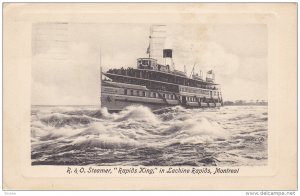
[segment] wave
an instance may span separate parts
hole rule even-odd
[[[106,108],[52,108],[45,110],[36,107],[32,113],[31,124],[31,134],[32,150],[34,155],[38,154],[37,159],[46,159],[45,153],[51,156],[51,153],[66,153],[71,151],[78,152],[93,152],[95,156],[99,153],[117,152],[117,154],[128,154],[128,156],[133,156],[132,161],[136,159],[140,156],[144,157],[155,156],[149,152],[161,153],[158,158],[157,163],[161,164],[182,165],[210,165],[219,164],[218,157],[205,151],[213,152],[217,150],[227,149],[229,153],[237,154],[236,150],[245,151],[248,147],[243,143],[254,137],[259,137],[254,134],[260,134],[267,138],[267,129],[266,122],[268,117],[265,111],[261,110],[257,112],[250,109],[244,111],[234,108],[215,110],[193,109],[185,109],[179,106],[161,109],[152,112],[148,107],[140,106],[130,106],[118,113],[108,113]],[[232,159],[237,163],[233,155],[228,157],[224,156],[223,162]],[[184,157],[192,157],[196,158],[192,160],[187,160]],[[138,164],[150,164],[153,162],[143,162]],[[171,157],[176,160],[168,162]],[[176,155],[183,158],[177,160]],[[126,159],[127,155],[123,157],[119,159]],[[91,157],[91,160],[98,158],[96,157]],[[182,153],[176,154],[177,150]],[[208,145],[210,149],[206,149]],[[53,160],[55,163],[55,156]]]
[[[35,123],[35,121],[39,121],[45,125],[48,126],[52,127],[59,128],[67,126],[71,126],[75,128],[79,126],[85,126],[98,121],[101,119],[107,119],[111,116],[108,112],[106,108],[104,108],[100,110],[75,110],[65,111],[60,113],[56,111],[55,113],[51,112],[47,114],[43,114],[37,115],[35,110],[35,112],[33,116],[32,114],[33,124]]]
[[[90,110],[86,109],[80,110],[81,109],[77,110],[73,110],[64,112],[62,113],[68,115],[82,116],[86,116],[99,119],[105,119],[110,117],[111,116],[108,111],[107,108],[102,108],[100,109],[96,109],[96,110],[94,109]]]
[[[119,115],[115,121],[117,122],[131,120],[154,123],[158,122],[158,120],[154,113],[147,107],[141,106],[130,106],[128,107],[127,107],[119,113]]]
[[[70,146],[75,149],[85,149],[94,148],[109,149],[120,148],[124,149],[139,146],[138,142],[134,140],[126,138],[126,140],[123,139],[118,137],[111,137],[103,135],[95,138],[79,138],[74,141]]]
[[[46,125],[49,126],[53,127],[58,128],[66,126],[82,125],[86,125],[96,120],[86,116],[80,116],[70,115],[72,116],[61,114],[53,114],[48,116],[47,116],[40,119],[41,122]]]

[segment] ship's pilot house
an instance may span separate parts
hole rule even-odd
[[[137,65],[138,69],[148,69],[160,71],[165,72],[170,72],[170,64],[162,65],[158,63],[157,64],[157,60],[149,57],[150,58],[141,58],[137,59]],[[170,49],[164,49],[163,52],[163,56],[165,59],[168,58],[172,58],[172,50]]]

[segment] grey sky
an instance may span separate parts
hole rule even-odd
[[[32,104],[99,104],[100,88],[99,79],[100,49],[101,48],[101,59],[103,69],[127,67],[135,67],[137,58],[146,56],[150,24],[89,24],[73,23],[66,24],[40,23],[33,26],[32,46],[33,50],[32,63]],[[223,25],[211,25],[205,24],[185,25],[167,24],[167,38],[165,42],[165,47],[174,49],[173,57],[176,69],[182,70],[185,64],[189,75],[194,64],[196,63],[195,71],[214,69],[216,74],[216,82],[221,84],[224,100],[251,99],[267,99],[267,51],[268,45],[267,40],[267,26],[259,24]]]

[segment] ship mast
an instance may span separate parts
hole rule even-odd
[[[196,64],[195,62],[194,65],[190,75],[190,79],[194,73],[194,69]]]
[[[99,58],[100,70],[100,78],[102,82],[102,72],[101,59],[101,47],[99,47],[99,56],[100,54]]]
[[[149,58],[155,58],[153,57],[161,58],[161,51],[165,48],[163,48],[166,37],[165,35],[166,31],[165,29],[162,29],[167,26],[165,25],[155,24],[157,25],[151,25],[150,27],[149,44],[146,53],[147,53]],[[160,52],[159,55],[157,55],[157,52]]]
[[[151,54],[152,44],[152,38],[153,30],[153,26],[150,26],[149,40],[149,44],[146,52],[149,56],[149,58],[151,58]]]

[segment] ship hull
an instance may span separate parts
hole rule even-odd
[[[155,98],[137,97],[121,95],[102,93],[101,96],[101,107],[105,107],[107,108],[109,112],[118,112],[129,106],[135,106],[140,105],[148,107],[152,110],[155,110],[167,107],[181,106],[187,108],[208,108],[221,107],[221,103],[203,103],[191,102],[187,102],[186,105],[182,105],[178,100],[167,100],[165,101],[159,98]]]
[[[155,103],[137,98],[133,99],[135,100],[122,96],[118,95],[105,94],[102,94],[101,99],[101,107],[105,107],[107,108],[109,112],[116,112],[120,111],[129,106],[133,106],[142,105],[148,107],[152,110],[155,110],[163,107],[167,107],[167,105],[163,103]]]

